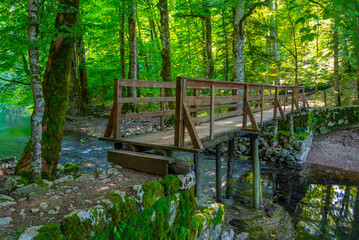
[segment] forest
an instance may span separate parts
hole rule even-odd
[[[0,208],[16,204],[10,218],[7,211],[0,211],[0,238],[7,236],[11,239],[27,235],[26,227],[33,226],[26,219],[41,224],[34,239],[130,239],[133,233],[140,239],[154,239],[163,235],[165,239],[193,239],[225,222],[236,230],[221,228],[221,234],[239,234],[243,223],[253,239],[292,239],[305,239],[312,236],[345,238],[358,236],[359,210],[358,148],[359,96],[359,0],[69,0],[2,0],[0,6],[0,141],[8,141],[9,148],[21,148],[21,153],[11,154],[0,147]],[[193,158],[182,166],[191,170],[188,176],[167,175],[167,164],[163,180],[140,171],[134,173],[122,166],[108,163],[104,158],[111,148],[134,151],[135,159],[149,149],[157,158],[177,160],[172,153],[185,149],[185,127],[193,144]],[[151,141],[140,147],[117,141],[120,137],[174,131],[174,144],[158,153]],[[238,113],[243,115],[241,128],[259,131],[246,135],[235,135],[215,144],[214,120],[226,120]],[[153,112],[157,110],[170,112],[171,118],[160,114],[160,124],[149,121],[128,121],[129,115],[144,116],[139,112]],[[208,144],[202,145],[195,128],[205,120],[192,121],[190,116],[207,119],[209,131]],[[192,105],[182,99],[183,110],[172,102],[163,100],[180,96],[179,89],[187,96],[202,98],[201,104]],[[81,206],[88,207],[86,214],[100,221],[90,226],[76,214],[68,216]],[[201,195],[207,196],[217,194],[214,205],[197,208]],[[44,194],[53,197],[60,195],[67,208],[53,204],[48,200],[39,204]],[[226,180],[221,183],[221,152],[227,152]],[[176,79],[191,79],[193,90],[181,89]],[[251,172],[245,162],[232,168],[234,158],[252,160]],[[12,131],[12,123],[19,120],[25,127],[23,132]],[[244,166],[249,170],[233,181],[231,174]],[[226,197],[233,203],[222,202],[221,188],[227,184]],[[270,112],[263,125],[263,107],[265,101]],[[99,143],[98,133],[101,129],[101,140],[109,140],[113,131],[112,143]],[[297,170],[308,157],[310,168]],[[227,98],[224,106],[214,101],[215,97]],[[242,208],[242,204],[252,207],[263,210],[258,212]],[[212,153],[216,154],[215,171],[210,162]],[[207,114],[207,118],[197,115],[197,107]],[[327,171],[334,176],[332,180],[320,174]],[[200,161],[206,171],[200,180]],[[20,231],[11,233],[5,230],[4,225]],[[118,103],[119,98],[130,98],[124,104]],[[236,204],[230,198],[234,187]],[[264,178],[260,177],[262,164],[265,170]],[[242,217],[235,215],[242,211],[249,214]],[[111,207],[102,201],[101,197],[109,200]],[[61,222],[52,224],[55,215]],[[201,88],[202,97],[193,86]],[[247,114],[252,128],[247,128]],[[270,202],[263,203],[263,198],[271,198]],[[242,90],[234,89],[244,82]],[[103,216],[112,221],[103,223]],[[317,214],[318,219],[312,219],[313,213]],[[209,107],[203,98],[211,101]],[[205,191],[200,192],[201,181]],[[269,221],[261,225],[260,219]],[[221,146],[227,140],[228,147]],[[171,221],[169,214],[176,215]],[[145,98],[137,103],[136,98]],[[144,123],[147,129],[138,126]]]

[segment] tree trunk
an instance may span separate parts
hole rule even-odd
[[[121,66],[121,78],[124,79],[126,78],[125,61],[126,63],[125,54],[125,1],[123,1],[122,4],[123,4],[121,10],[120,15],[121,29],[119,34],[120,38],[120,48]]]
[[[81,88],[81,97],[82,101],[81,108],[82,112],[87,109],[88,106],[90,102],[90,95],[88,79],[87,68],[86,56],[85,47],[84,43],[83,36],[80,36],[77,41],[77,53],[79,69],[79,76]]]
[[[357,17],[356,18],[356,42],[355,46],[356,64],[356,69],[357,87],[357,97],[359,100],[359,5],[357,5],[356,8]]]
[[[74,42],[73,47],[73,51],[71,64],[72,68],[71,68],[69,98],[69,104],[70,114],[73,116],[79,115],[81,112],[82,104],[81,91],[81,87],[79,71],[78,59],[77,50],[77,46],[76,42]]]
[[[226,12],[225,3],[223,8],[222,15],[222,20],[223,36],[224,40],[223,38],[225,53],[225,59],[223,69],[224,73],[224,80],[227,81],[228,81],[228,77],[229,73],[228,74],[229,68],[229,48],[227,32],[226,25],[226,20],[225,16]]]
[[[137,61],[138,57],[137,46],[136,23],[136,5],[135,0],[132,0],[129,7],[130,13],[128,20],[129,28],[129,73],[128,78],[130,79],[137,80]],[[128,96],[131,97],[136,97],[136,89],[136,87],[129,88]]]
[[[244,5],[245,1],[243,0],[238,0],[233,10],[234,31],[233,36],[234,40],[233,45],[233,80],[236,82],[244,82],[245,80],[245,74],[244,57],[245,35],[244,29],[245,25],[243,20],[241,25],[241,20],[244,16]]]
[[[161,35],[162,49],[161,53],[162,59],[162,67],[161,76],[164,82],[171,82],[172,78],[171,59],[171,50],[170,37],[169,20],[168,5],[168,1],[166,0],[159,0],[158,7],[159,5],[161,20],[160,18],[161,28]],[[172,89],[165,89],[165,94],[168,98],[169,97],[173,96],[173,92]],[[174,105],[172,101],[169,106],[172,110],[174,107]]]
[[[278,42],[274,36],[278,36],[278,28],[276,22],[276,20],[274,16],[275,14],[274,14],[272,18],[273,24],[272,30],[270,34],[271,34],[271,38],[273,42],[272,41],[273,46],[272,53],[273,53],[272,60],[275,65],[275,70],[273,70],[275,75],[274,79],[274,83],[275,85],[279,85],[279,59]],[[274,0],[272,3],[272,9],[274,12],[275,13],[277,11],[278,7],[278,5],[277,0]]]
[[[34,182],[41,178],[42,163],[41,154],[42,128],[42,119],[44,112],[44,105],[45,105],[41,80],[41,73],[39,59],[38,39],[39,21],[37,14],[38,14],[39,0],[28,0],[28,37],[29,41],[28,50],[30,69],[30,76],[33,95],[34,102],[34,106],[33,113],[31,117],[31,139],[30,176],[29,181]]]
[[[56,40],[51,42],[48,59],[44,76],[43,88],[44,88],[45,109],[42,122],[43,126],[42,143],[42,173],[54,179],[56,171],[63,134],[63,126],[64,126],[68,95],[69,77],[71,70],[71,61],[73,50],[74,37],[71,33],[73,28],[77,22],[80,0],[59,0],[60,9],[56,16],[55,25],[56,32],[58,33]],[[23,155],[19,160],[16,169],[16,174],[29,171],[29,167],[32,157],[29,145],[25,149]]]
[[[205,35],[206,47],[206,56],[207,74],[206,72],[207,78],[212,79],[214,78],[214,65],[212,49],[212,32],[211,17],[211,13],[208,0],[204,0],[203,2],[204,8],[205,32],[206,31]]]
[[[336,20],[334,20],[335,22],[333,32],[333,41],[334,47],[333,45],[334,51],[334,87],[336,92],[335,97],[336,95],[336,105],[339,106],[341,105],[340,89],[340,85],[339,66],[339,32],[338,25],[336,22]]]

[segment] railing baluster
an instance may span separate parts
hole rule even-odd
[[[264,99],[264,86],[262,86],[261,93],[261,121],[260,119],[261,125],[263,125],[263,113]]]
[[[214,126],[215,110],[214,108],[215,104],[214,106],[215,90],[215,85],[211,85],[211,90],[210,107],[210,139],[213,140],[214,138]]]
[[[194,88],[196,89],[192,89],[194,90],[193,96],[198,96],[198,89]],[[198,115],[197,111],[192,113],[192,117],[196,118]],[[191,107],[197,108],[198,106],[199,105],[194,105]]]
[[[243,103],[243,113],[242,128],[245,129],[247,128],[247,108],[248,92],[248,84],[245,84],[244,86]]]
[[[291,108],[291,112],[293,115],[294,108],[295,94],[294,88],[292,88],[292,95]]]
[[[115,109],[113,116],[113,137],[115,140],[121,137],[121,120],[119,120],[120,118],[122,106],[122,104],[119,104],[119,98],[123,97],[122,96],[122,86],[119,86],[119,79],[115,79],[114,84],[114,111]]]
[[[273,119],[276,119],[277,117],[278,101],[279,91],[279,87],[275,87],[275,91],[274,102],[274,106]]]
[[[186,79],[182,77],[177,77],[176,84],[176,102],[175,123],[175,128],[174,145],[178,147],[182,147],[184,144],[184,132],[185,128],[184,123],[184,109],[186,90]]]
[[[167,115],[162,115],[160,118],[161,124],[160,122],[161,130],[162,131],[166,130],[165,129],[165,116]],[[163,112],[165,111],[165,104],[166,103],[162,102],[160,104],[160,111]],[[164,97],[164,92],[165,92],[164,88],[161,88],[160,91],[161,97]]]
[[[288,90],[286,86],[285,88],[285,92],[284,107],[284,114],[286,111],[286,107],[288,100],[288,95],[287,97],[288,93]]]

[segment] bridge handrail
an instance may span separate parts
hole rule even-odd
[[[209,136],[210,140],[214,139],[214,120],[236,116],[242,114],[242,129],[248,129],[248,116],[253,129],[259,129],[258,125],[253,114],[255,112],[261,112],[261,118],[260,123],[263,124],[263,111],[274,107],[273,119],[277,119],[278,110],[283,120],[285,117],[285,108],[289,98],[291,98],[291,112],[294,112],[295,107],[297,111],[301,111],[299,106],[300,100],[304,109],[308,104],[305,98],[305,91],[304,87],[267,85],[247,83],[229,82],[181,77],[177,77],[176,84],[176,91],[175,138],[174,145],[177,147],[184,147],[185,128],[187,128],[192,143],[195,148],[202,148],[202,144],[194,124],[210,121]],[[202,89],[209,89],[209,96],[199,96],[198,91]],[[197,113],[201,111],[210,111],[209,116],[204,116],[198,117]],[[220,93],[224,90],[232,90],[233,94],[224,96]],[[193,89],[192,96],[188,96],[188,89]],[[222,108],[227,108],[229,112],[221,113]],[[250,104],[258,106],[252,109]],[[282,108],[281,101],[283,99],[284,109]],[[219,114],[215,114],[215,110],[219,110]],[[238,95],[239,91],[243,91],[243,94]],[[259,93],[261,95],[252,94],[252,92]],[[207,105],[204,107],[198,107],[198,105]],[[217,96],[214,92],[218,90]],[[238,109],[240,105],[243,109]],[[289,90],[291,94],[288,96]],[[269,95],[265,95],[266,91]],[[269,106],[264,105],[269,104]]]

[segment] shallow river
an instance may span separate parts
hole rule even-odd
[[[263,198],[272,200],[283,206],[291,215],[297,230],[298,239],[359,239],[359,178],[355,175],[351,175],[345,172],[314,166],[306,166],[299,168],[293,168],[286,166],[279,166],[268,163],[261,163]],[[114,145],[93,138],[65,131],[59,163],[64,164],[70,162],[80,165],[82,172],[93,172],[96,167],[108,167],[106,159],[107,150],[112,149]],[[20,156],[23,149],[30,137],[30,120],[28,116],[0,114],[0,158],[11,156]],[[235,183],[234,188],[234,199],[239,202],[246,202],[245,196],[251,196],[252,184],[251,162],[247,160],[236,160],[234,170]],[[204,154],[201,158],[201,168],[204,186],[203,190],[208,197],[213,198],[215,194],[215,165],[214,156]],[[222,184],[224,193],[226,167],[224,166],[227,159],[223,158],[222,167]]]

